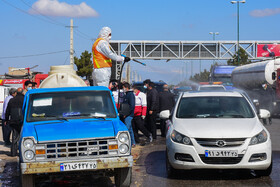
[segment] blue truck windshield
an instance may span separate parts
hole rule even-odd
[[[86,118],[116,118],[117,115],[109,91],[77,91],[73,92],[57,92],[34,94],[30,95],[30,100],[28,108],[27,117],[27,122],[36,121],[45,121],[50,120],[61,119]]]

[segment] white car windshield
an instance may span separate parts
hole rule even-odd
[[[179,104],[178,109],[176,115],[177,118],[254,118],[254,113],[251,107],[245,98],[241,97],[213,97],[188,97],[182,98]]]

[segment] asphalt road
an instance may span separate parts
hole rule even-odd
[[[165,138],[160,138],[155,142],[151,145],[144,148],[141,153],[141,156],[136,163],[133,170],[134,174],[133,182],[132,186],[158,186],[162,187],[169,186],[167,187],[178,186],[259,186],[263,187],[268,186],[280,186],[280,140],[280,119],[273,119],[272,125],[267,125],[266,127],[270,132],[272,137],[273,147],[273,169],[272,174],[268,177],[258,177],[253,171],[243,170],[201,170],[183,171],[179,173],[176,177],[172,179],[168,179],[165,167],[165,148]]]
[[[131,186],[156,186],[160,187],[171,186],[169,187],[178,186],[257,186],[280,186],[280,119],[273,119],[273,124],[265,126],[270,132],[272,137],[273,157],[273,173],[268,177],[257,177],[253,171],[235,170],[205,170],[183,171],[179,173],[174,179],[168,179],[165,168],[165,138],[158,136],[158,139],[149,145],[141,146],[141,152],[140,156],[133,166],[133,177]],[[111,187],[115,186],[113,178],[104,176],[102,177],[94,177],[90,175],[80,174],[73,175],[66,175],[58,176],[40,175],[36,176],[36,186],[68,186],[107,186]],[[19,172],[16,161],[10,161],[6,163],[4,171],[0,176],[0,183],[3,186],[19,186]]]

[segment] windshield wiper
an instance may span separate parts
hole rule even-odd
[[[68,121],[68,119],[63,117],[56,117],[57,120]]]
[[[48,115],[43,117],[48,118],[50,118],[48,117],[55,118],[57,120],[68,121],[68,119],[64,117],[60,117],[52,115]]]
[[[238,114],[230,114],[226,115],[219,115],[219,117],[223,117],[228,118],[232,117],[233,118],[246,118],[242,115]]]
[[[239,114],[234,114],[230,116],[233,116],[231,117],[238,118],[244,118],[244,116]]]
[[[206,116],[206,118],[218,118],[218,116],[216,115],[208,115],[210,116]]]
[[[76,115],[73,117],[86,116],[87,116],[91,118],[102,119],[106,120],[104,119],[106,119],[106,115],[102,115],[98,116],[100,115],[95,115],[91,113],[81,113],[83,114]]]

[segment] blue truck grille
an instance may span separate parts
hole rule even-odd
[[[44,145],[45,149],[45,154],[41,155],[36,155],[36,160],[60,160],[64,158],[67,159],[88,158],[103,156],[109,155],[109,146],[108,141],[110,140],[85,140],[87,141],[70,142],[48,143],[44,144],[40,144],[40,146]]]

